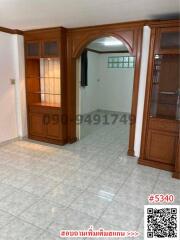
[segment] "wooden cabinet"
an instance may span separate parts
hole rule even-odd
[[[141,148],[139,163],[150,166],[174,172],[174,177],[180,178],[179,135],[180,137],[180,74],[179,70],[180,66],[180,35],[179,22],[174,24],[168,24],[168,27],[161,25],[152,27],[151,46],[149,58],[149,65],[146,90],[147,88],[145,103],[144,118]]]
[[[29,138],[59,144],[65,144],[67,141],[67,124],[62,124],[60,120],[62,116],[66,116],[66,83],[67,85],[66,76],[66,30],[61,28],[56,28],[52,29],[47,29],[28,31],[24,33],[25,39],[25,43],[26,57],[25,61],[26,65],[26,92],[27,100],[28,118]]]

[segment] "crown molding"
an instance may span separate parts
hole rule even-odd
[[[180,19],[162,19],[164,20],[158,19],[150,20],[144,19],[146,20],[133,21],[107,24],[98,25],[90,26],[78,27],[70,28],[58,27],[54,27],[38,29],[33,29],[22,31],[22,30],[6,28],[4,27],[0,27],[0,32],[4,32],[6,33],[13,34],[24,35],[25,32],[35,32],[41,30],[53,30],[62,28],[67,30],[68,31],[79,31],[87,29],[91,29],[98,27],[102,28],[109,27],[114,27],[118,26],[123,28],[130,27],[130,26],[133,27],[137,26],[142,27],[146,25],[151,26],[149,27],[160,26],[168,26],[176,24],[178,26],[180,26]]]
[[[11,29],[3,27],[0,27],[0,32],[6,32],[4,33],[14,34],[23,35],[23,31],[16,29]]]

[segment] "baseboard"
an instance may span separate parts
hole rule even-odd
[[[132,113],[126,112],[116,111],[104,109],[99,109],[86,113],[82,114],[83,116],[97,114],[97,112],[104,114],[102,113],[106,114],[110,114],[108,113],[113,114],[125,114],[129,115]]]
[[[108,113],[117,114],[125,114],[129,115],[132,114],[128,112],[116,111],[104,109],[97,109],[96,111],[104,113]]]
[[[68,142],[66,140],[60,139],[62,140],[56,139],[58,140],[54,139],[51,139],[43,137],[36,136],[30,135],[29,134],[29,139],[33,140],[47,143],[51,144],[60,145],[62,146],[66,144]]]
[[[138,163],[138,164],[148,166],[154,168],[160,169],[162,170],[169,171],[173,172],[174,170],[174,166],[172,165],[159,162],[158,162],[151,160],[143,159],[139,158]]]
[[[22,139],[21,137],[18,137],[11,139],[1,142],[0,141],[0,146],[3,146],[7,144],[15,142],[19,140],[23,140]]]

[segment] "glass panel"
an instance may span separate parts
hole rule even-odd
[[[129,67],[132,68],[134,67],[134,63],[132,62],[133,63],[129,63]]]
[[[39,43],[38,42],[34,42],[32,43],[27,43],[27,55],[30,57],[39,57]]]
[[[124,63],[123,67],[126,68],[128,68],[128,63]]]
[[[160,48],[163,49],[176,49],[180,48],[180,32],[163,32],[162,34],[161,32],[161,37]]]
[[[28,81],[31,85],[35,85],[35,88],[31,88],[29,93],[28,94],[28,102],[34,105],[49,106],[56,107],[60,107],[61,101],[61,86],[60,81],[61,83],[60,68],[60,60],[56,58],[46,59],[48,58],[41,58],[40,61],[39,65],[40,69],[40,74],[36,78],[32,78],[28,79]]]
[[[44,55],[47,56],[57,56],[59,55],[58,50],[58,45],[57,41],[47,41],[49,42],[44,42]]]
[[[174,119],[180,120],[179,112],[180,108],[180,102],[179,104],[180,98],[180,79],[179,75],[180,67],[180,55],[155,55],[155,60],[153,76],[153,82],[151,102],[151,106],[150,113],[151,117]]]
[[[60,63],[59,59],[41,59],[40,62],[40,78],[41,96],[41,102],[47,102],[51,104],[60,104]]]
[[[130,57],[124,57],[124,62],[128,62],[129,58]]]
[[[113,57],[108,57],[108,68],[134,68],[134,66],[135,58],[133,57],[127,56],[123,56],[119,57],[111,56]]]
[[[134,62],[134,57],[129,57],[129,62]]]

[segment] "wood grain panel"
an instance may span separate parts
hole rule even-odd
[[[151,118],[149,120],[149,128],[152,129],[162,131],[169,132],[173,132],[178,134],[179,130],[179,126],[178,121],[165,119]]]
[[[44,123],[44,115],[40,113],[30,113],[29,116],[29,125],[31,134],[35,136],[45,137],[46,133],[46,131]]]
[[[148,133],[147,143],[146,152],[146,159],[150,159],[154,161],[160,162],[172,165],[176,164],[175,163],[176,154],[177,146],[177,136],[171,133],[166,133],[162,131],[149,130]]]

